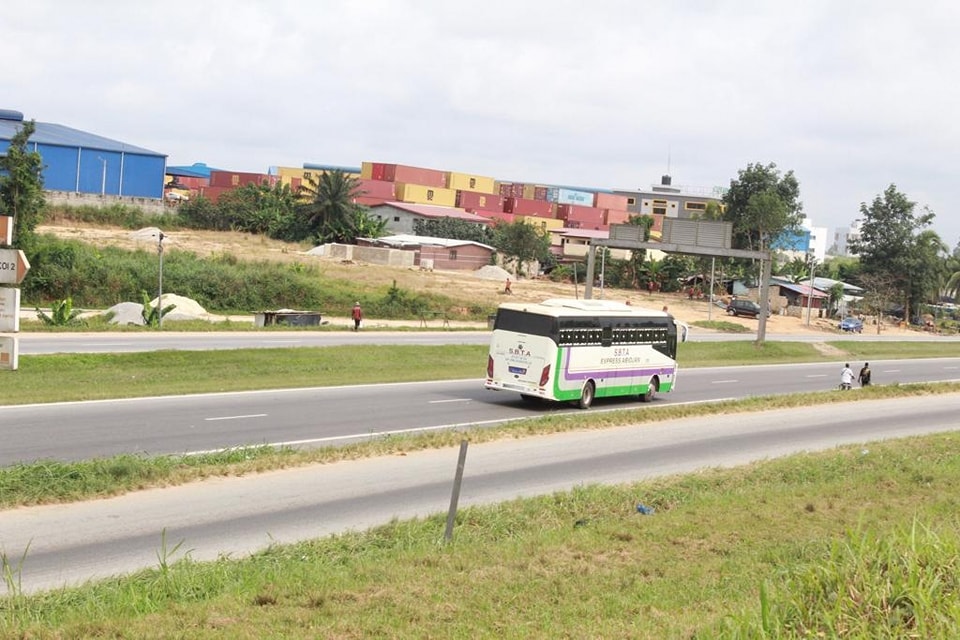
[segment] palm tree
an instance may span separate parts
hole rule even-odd
[[[357,217],[363,208],[353,202],[354,198],[362,194],[359,181],[341,170],[337,169],[330,171],[325,171],[316,176],[311,174],[301,186],[298,195],[307,201],[299,207],[300,213],[304,216],[307,227],[320,243],[331,242],[353,242],[357,236]]]

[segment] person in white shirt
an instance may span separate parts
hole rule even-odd
[[[845,365],[841,373],[841,381],[840,388],[844,390],[848,390],[852,387],[852,383],[854,379],[854,374],[848,363]]]

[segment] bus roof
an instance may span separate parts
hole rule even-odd
[[[670,313],[608,300],[582,299],[553,298],[537,303],[502,303],[499,308],[551,316],[622,316],[627,315],[649,317],[669,317]]]

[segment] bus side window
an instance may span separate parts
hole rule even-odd
[[[604,325],[601,330],[601,334],[600,338],[601,346],[608,347],[612,345],[613,339],[613,328],[609,325]]]

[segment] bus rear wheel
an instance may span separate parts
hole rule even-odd
[[[655,377],[651,379],[651,380],[646,392],[639,395],[642,402],[651,402],[654,398],[656,394],[659,390],[659,379]]]
[[[578,403],[579,409],[589,409],[595,397],[595,386],[593,381],[588,381],[584,386]]]

